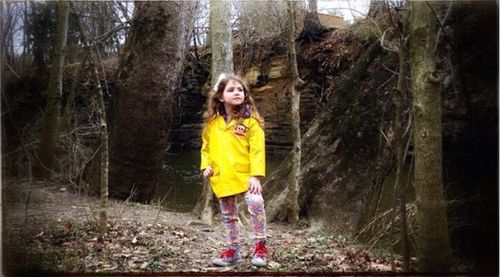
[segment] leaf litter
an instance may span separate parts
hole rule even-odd
[[[246,272],[250,271],[267,272],[368,272],[391,271],[390,258],[388,254],[365,250],[362,246],[351,242],[342,235],[314,229],[306,225],[296,226],[280,223],[268,223],[269,236],[268,243],[269,254],[267,267],[257,268],[250,263],[253,246],[251,239],[251,226],[242,226],[241,233],[242,262],[232,267],[214,267],[210,261],[224,250],[225,231],[220,217],[217,215],[212,226],[200,224],[186,225],[188,222],[196,220],[192,214],[158,210],[158,206],[126,203],[121,201],[110,200],[108,227],[107,233],[100,237],[97,223],[99,202],[98,198],[82,196],[74,193],[70,187],[61,191],[60,186],[53,184],[47,184],[32,189],[41,196],[58,199],[59,207],[55,211],[52,206],[42,201],[28,205],[27,210],[25,203],[12,203],[6,208],[4,233],[5,249],[4,253],[7,271],[31,271],[79,273],[116,272]],[[396,270],[401,271],[401,260],[396,256]]]

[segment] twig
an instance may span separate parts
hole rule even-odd
[[[366,14],[359,11],[355,9],[349,8],[335,8],[335,10],[348,10],[356,12],[360,14],[371,21],[376,27],[379,33],[379,36],[381,36],[383,32],[382,32],[380,27],[376,21],[371,17]]]
[[[30,203],[31,190],[29,190],[27,198],[25,204],[25,223],[24,221],[25,227],[26,227],[28,219],[29,201]],[[31,185],[31,182],[30,183]]]
[[[380,130],[381,133],[386,140],[387,143],[390,144],[390,141],[384,133],[383,130]]]
[[[380,44],[382,48],[388,51],[396,53],[399,53],[399,48],[391,48],[388,46],[387,46],[384,44],[385,40],[385,36],[387,32],[393,30],[394,28],[392,27],[390,27],[384,31],[380,39]]]
[[[16,77],[20,80],[21,80],[20,76],[16,73],[14,69],[8,64],[10,63],[5,62],[5,64],[9,69],[15,76]]]
[[[124,213],[125,215],[126,209],[127,209],[131,199],[135,194],[137,189],[135,188],[137,187],[133,186],[129,195],[125,201],[124,201],[122,210],[121,210],[116,219],[114,222],[115,225],[119,219],[123,218]]]
[[[447,34],[440,20],[435,11],[429,3],[430,2],[426,2],[427,5],[432,12],[435,17],[438,24],[443,33],[447,43],[451,46],[453,46],[453,44],[449,39]],[[434,51],[438,50],[437,49],[437,46],[439,42],[439,32],[435,43]],[[451,6],[453,4],[450,4],[450,8]],[[448,12],[447,15],[448,17]]]
[[[155,226],[159,217],[159,216],[161,209],[163,203],[166,198],[169,194],[172,189],[172,187],[171,186],[165,195],[164,195],[160,201],[158,201],[158,211],[157,211],[155,219],[152,225]]]
[[[387,68],[387,70],[388,70],[394,73],[393,74],[393,75],[382,84],[378,87],[376,91],[378,92],[380,89],[381,88],[383,87],[388,83],[397,75],[398,75],[398,73],[390,70],[390,69]]]

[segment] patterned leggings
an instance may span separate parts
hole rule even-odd
[[[254,241],[266,241],[266,218],[264,204],[264,200],[261,194],[253,194],[247,191],[245,194],[245,200],[247,204],[249,213],[250,213],[254,232]],[[222,197],[219,200],[221,211],[228,234],[227,235],[227,240],[230,245],[239,245],[238,211],[236,196]]]

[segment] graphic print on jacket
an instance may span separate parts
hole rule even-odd
[[[238,136],[243,137],[244,137],[246,132],[248,131],[248,128],[244,125],[242,124],[238,124],[234,126],[234,130],[233,133]]]

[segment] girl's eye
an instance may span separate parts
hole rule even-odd
[[[241,92],[243,91],[243,88],[238,88],[238,91]]]

